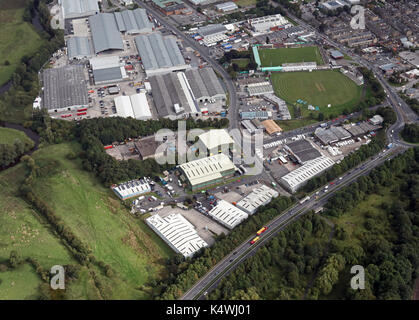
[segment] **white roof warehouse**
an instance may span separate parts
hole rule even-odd
[[[116,185],[112,186],[112,189],[119,198],[123,200],[140,195],[146,193],[151,192],[151,188],[149,184],[143,180],[141,179],[139,180],[134,180],[126,182],[116,186]]]
[[[197,232],[193,225],[186,220],[181,214],[177,213],[178,214],[171,214],[164,218],[161,217],[157,214],[146,219],[146,223],[176,252],[181,254],[185,257],[191,257],[195,252],[208,245],[197,233]]]
[[[233,149],[234,141],[225,129],[212,129],[198,136],[199,140],[202,146],[206,148],[210,154],[217,154],[220,148],[227,153],[228,149]]]
[[[209,211],[209,215],[219,222],[223,225],[230,229],[232,229],[243,221],[248,218],[248,214],[243,211],[235,206],[224,200],[219,200],[217,205]]]
[[[279,194],[278,192],[270,188],[263,184],[262,186],[255,189],[249,194],[244,198],[237,203],[237,207],[241,209],[247,213],[251,215],[255,213],[259,207],[267,204],[271,201],[273,197],[277,197]]]
[[[203,158],[185,163],[178,166],[181,171],[187,180],[192,191],[208,187],[215,184],[225,181],[225,178],[234,175],[236,168],[232,161],[225,154],[221,153],[209,157]]]

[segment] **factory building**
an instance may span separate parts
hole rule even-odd
[[[100,13],[89,17],[89,23],[93,41],[94,51],[96,54],[102,52],[112,50],[123,50],[124,48],[123,41],[116,22],[114,15],[111,13]]]
[[[248,131],[248,133],[252,135],[253,134],[256,132],[257,128],[251,121],[251,120],[246,119],[248,120],[242,120],[241,123],[244,128]]]
[[[119,56],[106,56],[102,57],[95,57],[90,59],[89,61],[93,74],[95,84],[98,85],[116,83],[128,78],[128,76],[125,70],[124,66],[120,61]]]
[[[240,112],[241,119],[244,120],[260,119],[265,120],[270,118],[271,116],[272,118],[272,112],[268,111],[242,111],[244,112]]]
[[[344,127],[353,137],[357,137],[379,129],[382,127],[373,125],[371,123],[365,122],[363,122],[359,124],[354,124],[344,125]]]
[[[274,94],[268,93],[266,93],[261,97],[265,100],[275,105],[278,109],[279,116],[281,120],[290,120],[291,116],[288,108],[286,102],[282,99],[281,99]]]
[[[238,9],[238,7],[235,3],[231,1],[229,1],[222,3],[218,4],[215,6],[216,10],[224,12],[232,11]]]
[[[274,94],[274,91],[272,86],[270,82],[269,81],[265,81],[265,82],[254,83],[252,84],[248,84],[246,88],[249,95],[250,96],[256,96],[266,94]]]
[[[136,150],[139,154],[141,160],[145,160],[151,158],[158,158],[164,155],[164,152],[157,152],[158,147],[162,144],[160,143],[162,142],[156,141],[154,134],[153,136],[143,138],[133,143]]]
[[[146,120],[152,118],[152,116],[145,92],[141,92],[130,96],[119,96],[114,99],[117,115],[121,117],[131,117],[140,120]]]
[[[280,128],[278,124],[273,120],[269,119],[271,120],[266,120],[260,123],[265,127],[266,132],[270,135],[277,135],[281,133],[282,132],[282,128]]]
[[[271,31],[284,29],[292,26],[286,18],[284,18],[281,14],[277,14],[275,15],[267,16],[250,19],[248,21],[254,33],[266,33]]]
[[[72,19],[85,17],[97,14],[100,12],[97,0],[59,0],[58,3],[61,7],[61,11],[64,19]]]
[[[92,45],[90,41],[87,37],[72,37],[68,39],[66,44],[67,48],[67,55],[70,60],[77,59],[77,60],[86,59],[92,57],[93,53]]]
[[[277,191],[270,188],[265,185],[263,185],[255,189],[249,194],[238,202],[236,206],[241,209],[249,215],[253,215],[257,210],[261,206],[267,205],[274,197],[278,197],[279,193]]]
[[[218,153],[223,151],[228,152],[229,150],[233,151],[234,145],[234,141],[225,129],[212,129],[198,136],[198,143],[202,144],[202,147],[208,150],[208,155],[218,154]]]
[[[134,180],[130,181],[117,185],[113,185],[111,188],[120,199],[124,200],[140,195],[151,192],[151,188],[147,181],[142,180],[144,179],[140,179],[138,180]]]
[[[294,141],[285,145],[284,148],[286,150],[299,162],[297,163],[303,164],[307,163],[309,161],[313,160],[322,156],[320,152],[315,148],[313,146],[309,141],[305,139],[301,139],[301,140]]]
[[[208,214],[217,221],[229,229],[233,229],[240,223],[248,218],[248,214],[243,211],[235,206],[224,200],[219,200],[216,206],[210,210]]]
[[[329,129],[321,128],[317,128],[314,133],[315,137],[323,144],[326,145],[335,143],[339,141],[344,140],[351,138],[351,134],[348,131],[341,127],[332,127]]]
[[[159,117],[174,119],[183,117],[186,114],[193,114],[195,115],[200,112],[193,96],[192,91],[187,80],[185,73],[181,72],[174,73],[169,73],[162,75],[151,76],[149,80],[156,110]]]
[[[335,58],[335,60],[344,58],[344,56],[340,51],[336,50],[332,50],[330,51],[330,55],[334,60]]]
[[[152,0],[153,4],[164,14],[166,15],[179,14],[190,14],[191,12],[186,6],[183,2],[182,0]]]
[[[236,170],[235,166],[228,156],[222,153],[220,153],[215,155],[181,164],[178,167],[192,191],[193,191],[209,187],[216,184],[224,182],[226,178],[233,176]]]
[[[148,76],[176,71],[182,71],[190,67],[185,61],[174,37],[163,37],[159,32],[146,35],[140,35],[135,38],[135,42],[145,71]]]
[[[221,24],[212,24],[210,25],[204,26],[199,28],[197,32],[203,39],[204,43],[213,43],[217,39],[222,39],[217,41],[220,41],[228,38],[224,35],[228,32],[227,27]]]
[[[114,12],[115,18],[119,31],[128,34],[138,34],[149,33],[153,31],[154,26],[149,20],[145,9],[138,8],[134,10],[127,10],[120,12]]]
[[[377,126],[383,123],[384,120],[382,116],[377,114],[378,115],[374,115],[370,120],[369,118],[369,122],[373,125]]]
[[[50,113],[74,110],[80,107],[88,107],[88,102],[87,87],[85,78],[84,67],[83,65],[68,65],[58,68],[45,69],[42,74],[43,87],[44,87],[42,100],[44,109],[45,107]]]
[[[211,100],[226,100],[226,95],[220,83],[220,82],[212,68],[203,68],[201,69],[192,69],[186,70],[185,74],[188,81],[194,97],[199,103],[203,103],[207,102]]]
[[[171,214],[163,218],[156,214],[146,219],[146,222],[155,233],[159,236],[177,253],[182,254],[185,258],[193,256],[195,252],[199,251],[200,249],[209,246],[198,234],[194,226],[184,218],[181,214],[177,213],[178,214]]]
[[[280,183],[288,190],[292,193],[296,191],[302,186],[309,180],[334,165],[334,161],[329,158],[325,156],[322,156],[313,160],[309,161],[300,167],[293,171],[287,174],[280,179]]]

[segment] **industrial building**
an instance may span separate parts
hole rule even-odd
[[[225,182],[226,178],[233,176],[236,170],[235,166],[228,156],[222,153],[220,153],[215,155],[181,164],[178,167],[183,175],[192,191],[202,189],[220,183]]]
[[[363,135],[381,128],[381,126],[376,126],[371,124],[371,123],[366,122],[362,122],[358,124],[352,124],[343,126],[353,137],[357,137]]]
[[[292,192],[295,192],[309,180],[322,172],[327,169],[334,165],[334,161],[324,155],[313,160],[309,161],[300,167],[282,177],[280,180],[281,184],[288,190]]]
[[[268,111],[244,111],[240,113],[241,119],[245,120],[260,119],[264,120],[268,119],[272,117],[272,112]]]
[[[146,222],[154,232],[158,235],[177,253],[182,254],[185,258],[192,257],[194,253],[198,251],[202,248],[209,246],[198,234],[194,226],[184,218],[181,214],[177,213],[178,214],[171,214],[164,218],[163,218],[156,214],[146,219]]]
[[[128,34],[136,34],[149,33],[153,31],[154,26],[149,20],[145,9],[138,8],[134,10],[127,10],[120,12],[114,12],[115,18],[119,31]]]
[[[162,75],[157,75],[149,78],[155,107],[159,117],[175,119],[184,116],[184,114],[195,114],[200,112],[198,107],[192,94],[192,91],[187,80],[185,73],[181,72],[174,73],[169,73]]]
[[[242,222],[248,218],[248,214],[243,211],[235,206],[224,200],[218,200],[217,205],[209,211],[209,215],[217,221],[229,229],[232,229]]]
[[[309,141],[305,139],[301,139],[301,140],[294,141],[287,144],[283,147],[301,164],[304,164],[309,161],[313,160],[322,156],[320,152],[315,148],[313,146]]]
[[[94,57],[89,60],[93,75],[95,84],[98,85],[116,83],[128,78],[128,76],[125,70],[124,66],[120,61],[119,56],[105,56],[103,57]]]
[[[225,129],[212,129],[198,136],[198,143],[200,143],[203,148],[208,151],[208,155],[218,154],[220,151],[226,153],[230,150],[232,151],[234,146],[234,141]]]
[[[131,117],[140,120],[146,120],[152,118],[152,116],[145,92],[141,92],[130,96],[119,96],[114,99],[117,115],[121,117]]]
[[[339,141],[351,138],[351,134],[348,131],[341,127],[331,127],[330,129],[322,128],[317,128],[314,133],[315,137],[323,144],[326,145],[335,143]]]
[[[159,32],[146,35],[142,35],[135,37],[135,42],[145,71],[148,76],[176,71],[184,70],[190,67],[185,61],[176,42],[175,38],[171,37],[163,37]]]
[[[114,15],[111,13],[100,13],[89,17],[89,23],[93,42],[94,50],[96,54],[102,52],[110,50],[123,50],[124,48],[123,41],[116,22]]]
[[[345,6],[349,6],[351,5],[342,0],[332,0],[330,1],[324,2],[319,4],[319,8],[328,10],[332,11],[336,10]]]
[[[221,24],[212,24],[210,25],[204,26],[199,28],[197,32],[203,39],[204,43],[214,43],[215,39],[222,39],[228,38],[224,35],[228,32],[227,27]],[[222,40],[217,40],[220,41]]]
[[[75,59],[87,59],[91,57],[92,57],[93,53],[92,46],[90,40],[86,37],[72,37],[67,39],[67,44],[66,42],[67,50],[67,55],[70,60]]]
[[[151,188],[149,184],[145,181],[141,179],[137,180],[134,180],[130,181],[117,185],[113,185],[111,188],[120,199],[124,200],[140,195],[151,192]]]
[[[220,82],[212,68],[203,68],[201,69],[192,69],[186,70],[185,74],[194,97],[198,103],[203,103],[208,102],[212,100],[224,101],[226,99],[226,95],[220,83]]]
[[[265,185],[263,185],[253,190],[253,191],[249,194],[238,202],[236,206],[241,209],[245,212],[250,215],[254,214],[260,206],[266,205],[271,201],[273,197],[277,197],[279,194],[277,191],[270,188]]]
[[[80,107],[88,107],[88,102],[87,87],[85,78],[84,67],[83,65],[69,65],[58,68],[52,68],[43,70],[42,78],[44,90],[43,91],[43,107],[49,110],[47,112],[57,112],[74,110]]]
[[[100,12],[97,0],[59,0],[58,3],[61,7],[61,11],[64,19],[69,19],[80,18],[89,16],[97,14]]]
[[[231,1],[229,1],[215,5],[216,10],[224,12],[232,11],[238,9],[238,7],[235,3]]]
[[[141,160],[145,160],[151,158],[158,158],[164,155],[164,152],[157,152],[158,147],[162,144],[160,143],[162,142],[156,141],[156,139],[154,135],[152,136],[143,138],[133,143],[136,150],[139,154]]]
[[[250,96],[256,96],[266,94],[273,94],[274,92],[273,88],[270,82],[269,81],[265,81],[265,82],[254,83],[252,84],[248,84],[246,88],[249,95]]]
[[[275,105],[278,109],[279,116],[281,120],[290,120],[291,116],[288,108],[286,102],[282,99],[281,99],[274,94],[268,93],[262,94],[262,98],[271,103]]]
[[[247,120],[242,120],[241,123],[244,128],[251,134],[253,134],[255,133],[257,129],[255,125],[250,121],[252,120],[245,119]]]
[[[282,130],[277,123],[273,120],[266,120],[260,123],[265,127],[266,132],[270,135],[279,134],[283,131]]]
[[[340,51],[336,50],[331,50],[330,52],[330,56],[334,59],[340,59],[344,58],[344,56]]]
[[[166,15],[179,14],[187,13],[188,9],[185,5],[182,0],[152,0],[153,3],[162,13]]]
[[[374,115],[370,120],[369,118],[369,122],[373,125],[377,126],[383,123],[384,120],[382,116],[377,114],[378,115]]]
[[[251,27],[253,32],[262,34],[265,33],[275,30],[285,29],[286,28],[291,27],[291,25],[287,19],[280,14],[275,14],[277,15],[273,15],[249,19],[248,22]]]

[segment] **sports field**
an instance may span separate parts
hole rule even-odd
[[[303,117],[307,115],[311,112],[321,112],[326,115],[332,113],[338,115],[346,108],[349,112],[359,103],[362,92],[362,87],[358,86],[351,80],[338,71],[326,70],[309,72],[284,72],[272,74],[271,79],[276,95],[285,100],[290,105],[295,105],[297,100],[302,99],[308,103],[304,105],[300,104]],[[319,107],[319,111],[311,111],[306,108],[310,105]],[[328,104],[332,104],[329,109]]]
[[[43,42],[41,38],[30,23],[23,21],[23,17],[25,1],[23,0],[0,0],[0,68],[0,85],[2,85],[8,81],[18,65],[21,58],[25,55],[30,55],[36,51],[41,46]]]
[[[262,67],[272,67],[281,65],[284,63],[312,62],[316,62],[319,66],[320,65],[324,64],[323,60],[319,51],[318,47],[314,46],[309,47],[293,48],[264,49],[258,50],[262,65]]]

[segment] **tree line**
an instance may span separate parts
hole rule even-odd
[[[419,127],[417,124],[413,123],[411,124],[406,124],[401,132],[401,136],[404,137],[402,138],[408,142],[415,143],[419,143]]]
[[[6,167],[13,163],[21,156],[26,152],[32,149],[35,143],[31,140],[23,142],[19,139],[15,139],[13,143],[11,144],[0,144],[0,167]]]

